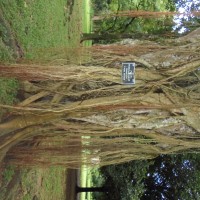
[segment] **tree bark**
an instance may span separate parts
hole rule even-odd
[[[84,65],[49,66],[29,65],[0,66],[0,72],[3,76],[21,78],[21,80],[34,80],[30,85],[34,85],[33,90],[25,89],[29,96],[24,101],[15,106],[5,105],[0,105],[1,108],[9,109],[15,113],[14,119],[0,125],[0,142],[1,160],[6,153],[13,159],[9,161],[22,166],[31,163],[39,164],[44,163],[68,166],[72,164],[75,169],[83,164],[91,166],[96,165],[102,166],[112,164],[122,163],[137,159],[151,159],[160,154],[169,154],[177,152],[189,151],[200,148],[200,140],[199,136],[200,130],[200,120],[199,67],[200,63],[199,50],[199,30],[192,34],[193,41],[190,37],[184,37],[177,42],[172,40],[166,41],[165,46],[151,42],[141,41],[140,45],[136,44],[122,45],[117,44],[111,45],[94,46],[90,50],[90,61]],[[130,60],[135,63],[135,85],[123,85],[121,79],[121,62]],[[74,137],[82,138],[81,148],[77,143]],[[39,145],[34,145],[37,135],[41,140]],[[82,149],[72,154],[72,149]],[[67,141],[75,140],[71,144]]]
[[[77,185],[76,190],[77,193],[86,192],[105,192],[105,193],[110,191],[111,188],[109,187],[78,187]]]

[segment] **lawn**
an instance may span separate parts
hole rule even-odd
[[[1,33],[2,39],[5,44],[8,44],[8,48],[11,47],[14,52],[18,51],[22,51],[21,54],[24,54],[25,58],[31,60],[31,59],[40,61],[49,60],[52,55],[56,58],[56,54],[62,53],[63,58],[67,57],[68,49],[79,46],[80,34],[82,30],[81,22],[82,16],[78,14],[81,9],[82,4],[78,1],[74,0],[37,0],[33,1],[27,0],[7,0],[9,1],[0,0],[0,6],[3,19],[0,21],[4,21],[3,26],[1,26]],[[14,45],[18,45],[18,50],[15,49]],[[63,55],[64,52],[67,55]],[[61,55],[57,55],[58,57]]]
[[[80,62],[77,58],[77,50],[80,46],[80,38],[82,31],[86,32],[91,30],[90,19],[89,0],[13,0],[0,0],[0,63],[21,62],[35,62],[40,63],[59,62],[63,61],[67,63],[70,62]],[[63,167],[58,167],[19,169],[21,170],[8,166],[1,168],[0,189],[0,199],[14,199],[31,200],[34,198],[43,200],[60,200],[65,199],[66,181],[66,169]],[[0,80],[0,104],[12,104],[17,102],[19,100],[16,99],[17,91],[20,87],[20,83],[13,79],[6,79],[2,77]],[[0,119],[1,121],[1,116],[5,111],[0,110]]]
[[[31,200],[34,198],[40,200],[65,200],[66,184],[65,186],[66,169],[62,167],[37,168],[18,170],[13,167],[7,166],[2,176],[0,192],[0,199],[6,199],[13,200],[17,199],[24,200]]]
[[[92,179],[90,171],[91,173],[91,169],[86,167],[87,166],[82,166],[80,173],[80,186],[84,188],[84,187],[88,187],[88,188],[92,187]],[[88,200],[92,199],[92,197],[91,193],[81,193],[80,195],[80,199],[83,200],[88,199]]]
[[[93,14],[93,10],[91,4],[91,0],[87,0],[83,1],[83,33],[88,33],[92,32],[93,29],[91,21],[91,17]],[[85,41],[82,43],[86,46],[90,46],[92,45],[92,41],[88,40],[89,41]]]

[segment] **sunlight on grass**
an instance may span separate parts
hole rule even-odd
[[[82,32],[85,33],[90,33],[92,31],[91,14],[92,16],[91,0],[83,0],[83,23],[83,28]],[[80,181],[81,187],[91,187],[92,185],[92,179],[90,171],[90,168],[86,167],[87,166],[82,166],[81,169],[81,173],[80,171],[81,176],[80,177]],[[91,193],[81,193],[80,196],[80,200],[85,200],[85,199],[89,200],[93,198],[92,197]],[[83,46],[88,47],[92,46],[92,41],[84,41],[83,44]]]
[[[83,166],[81,168],[80,184],[82,184],[79,186],[84,187],[91,187],[92,185],[92,179],[90,171],[91,169],[89,167]],[[90,200],[92,196],[91,197],[91,193],[81,193],[80,196],[80,200],[86,200],[84,199]]]
[[[25,54],[26,59],[31,59],[38,60],[47,59],[61,50],[61,54],[66,47],[75,47],[75,45],[79,44],[80,36],[80,24],[81,16],[77,15],[80,5],[73,6],[73,11],[69,10],[72,9],[67,4],[67,0],[39,0],[35,1],[21,0],[11,0],[9,1],[0,1],[0,6],[2,9],[4,17],[7,21],[11,22],[13,31],[19,44],[22,48]],[[71,16],[68,14],[71,13]]]
[[[91,0],[84,0],[83,3],[83,33],[91,33],[92,29],[92,25],[91,21],[92,13]],[[89,41],[84,41],[83,44],[85,46],[90,46],[92,45],[92,41],[88,40]]]
[[[65,176],[66,172],[64,167],[48,167],[50,168],[45,168],[26,170],[28,171],[24,170],[23,169],[21,178],[22,188],[23,192],[24,190],[23,196],[23,200],[30,199],[32,198],[30,197],[36,196],[39,198],[37,199],[46,200],[44,199],[53,200],[57,199],[62,200],[66,199],[65,198]]]
[[[0,62],[14,61],[13,60],[13,54],[12,49],[5,45],[3,41],[2,42],[2,38],[0,38]]]
[[[67,1],[51,1],[51,3],[47,0],[28,1],[20,0],[18,1],[12,0],[4,2],[1,2],[1,6],[5,17],[7,21],[12,21],[12,28],[15,33],[20,45],[22,45],[27,57],[34,58],[35,54],[37,54],[38,49],[41,48],[55,47],[67,44],[66,39],[67,32],[66,28],[63,24],[65,19],[64,16],[64,7]],[[9,12],[6,11],[9,6]]]

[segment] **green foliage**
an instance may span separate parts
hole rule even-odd
[[[0,47],[2,52],[0,54],[0,62],[6,63],[5,62],[12,62],[17,58],[21,58],[22,55],[23,57],[23,51],[20,46],[22,45],[20,43],[19,45],[18,39],[15,34],[15,33],[12,29],[12,24],[11,20],[6,20],[2,11],[1,9],[0,12],[0,38],[1,42],[0,43]],[[1,1],[0,4],[1,6]]]
[[[114,165],[103,167],[101,170],[102,175],[104,176],[105,182],[105,186],[110,186],[113,190],[112,192],[107,195],[109,195],[109,199],[113,199],[118,200],[116,199],[125,200],[133,200],[140,199],[140,198],[143,194],[145,190],[145,188],[143,180],[146,176],[148,171],[149,166],[153,164],[153,162],[151,161],[147,161],[143,160],[145,161],[134,161],[127,163],[118,165]]]
[[[181,34],[195,30],[196,27],[199,27],[199,18],[192,15],[164,16],[158,16],[157,18],[145,17],[123,16],[118,15],[122,11],[126,11],[128,14],[128,11],[154,11],[158,12],[173,11],[181,11],[186,10],[184,12],[188,13],[199,10],[199,2],[195,1],[185,0],[158,0],[154,1],[144,0],[120,0],[122,1],[114,0],[109,1],[102,1],[102,5],[103,4],[107,5],[102,8],[101,13],[105,18],[100,21],[95,21],[95,27],[96,32],[104,34],[105,33],[138,33],[150,35],[154,34],[159,35],[161,34],[161,37],[176,37],[181,36]],[[101,43],[111,43],[117,41],[110,41],[107,38],[106,41],[98,41]],[[118,16],[106,17],[111,13]],[[94,0],[96,6],[97,1]]]
[[[199,190],[200,192],[200,171],[199,167],[200,163],[200,157],[199,153],[186,153],[188,154],[168,155],[162,155],[158,157],[153,160],[139,161],[135,161],[119,165],[108,166],[101,168],[101,172],[105,179],[104,186],[110,186],[113,190],[109,193],[107,197],[104,196],[105,199],[123,200],[134,200],[165,199],[182,199],[186,200],[195,199],[199,199],[200,197]]]
[[[31,200],[32,198],[31,194],[28,193],[23,196],[23,200]]]
[[[174,31],[179,32],[177,33],[181,34],[195,30],[196,28],[200,26],[200,18],[197,14],[197,16],[191,15],[182,15],[180,16],[176,16],[175,19],[176,23],[174,27],[173,26]],[[186,13],[190,13],[195,12],[193,11],[199,12],[200,7],[200,3],[199,1],[183,0],[175,0],[176,6],[177,7],[177,11],[183,12],[184,11]]]
[[[9,28],[9,24],[7,23],[6,22],[2,14],[1,9],[0,11],[0,62],[2,62],[9,61],[13,59],[13,50],[15,50],[11,48],[13,48],[13,40],[12,36],[11,31]]]
[[[93,0],[93,4],[94,4],[97,11],[105,11],[106,9],[111,11],[114,12],[118,11],[119,10],[142,10],[155,11],[159,11],[174,10],[175,8],[174,1],[172,0],[158,0],[154,1],[144,0],[106,0],[101,1],[99,0]]]
[[[120,10],[121,11],[131,11],[135,10],[142,11],[157,11],[161,12],[168,11],[174,11],[175,9],[175,5],[173,1],[171,0],[159,0],[155,1],[143,0],[139,0],[135,1],[131,0],[125,1],[126,0],[119,1],[113,0],[109,2],[111,3],[107,3],[107,7],[102,12],[103,15],[105,15],[105,19],[101,20],[101,22],[97,22],[95,28],[96,26],[96,31],[102,33],[131,33],[154,34],[165,33],[172,30],[173,20],[172,22],[172,17],[164,17],[164,16],[156,18],[140,17],[134,17],[128,16],[120,17],[122,16],[110,17],[106,17],[108,12],[109,13],[114,13],[118,14]]]
[[[100,12],[101,12],[108,9],[108,2],[107,1],[97,0],[92,0],[92,2],[94,6],[95,15],[96,14],[100,14]]]
[[[6,46],[2,40],[2,38],[0,38],[0,62],[12,61],[13,59],[13,53],[12,49],[11,49],[7,46]]]
[[[0,199],[5,199],[5,195],[7,191],[7,186],[11,180],[12,180],[15,173],[15,168],[13,166],[9,165],[5,168],[5,169],[1,171],[2,179],[0,181]]]
[[[96,168],[90,170],[90,171],[92,178],[92,182],[93,186],[98,186],[103,185],[105,181],[104,178],[99,169],[94,169]]]
[[[13,104],[15,100],[17,93],[17,91],[19,87],[19,83],[14,79],[12,79],[0,78],[0,103],[3,104]]]
[[[3,177],[5,182],[10,182],[10,181],[12,178],[15,172],[14,170],[16,169],[12,166],[8,166],[3,172]]]
[[[99,169],[94,168],[90,170],[91,176],[92,186],[95,187],[100,187],[105,184],[105,178]],[[93,192],[92,195],[93,199],[100,200],[105,197],[103,196],[105,195],[101,195],[103,194],[98,192]]]
[[[163,155],[156,158],[154,164],[149,169],[148,176],[145,181],[146,191],[141,200],[152,199],[182,199],[186,200],[193,199],[199,199],[200,197],[198,191],[200,191],[200,179],[199,177],[200,173],[199,166],[200,162],[200,158],[199,154],[195,154],[187,153],[189,154],[169,155]]]

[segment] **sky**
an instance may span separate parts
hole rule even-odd
[[[176,4],[177,11],[184,14],[174,16],[174,22],[175,24],[173,28],[174,31],[178,29],[179,31],[177,32],[182,33],[189,31],[183,24],[184,21],[187,21],[192,20],[190,19],[195,17],[192,15],[191,14],[192,11],[200,11],[200,1],[198,0],[178,0]]]

